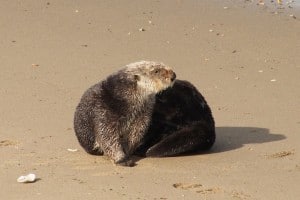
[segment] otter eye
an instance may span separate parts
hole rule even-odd
[[[134,75],[134,79],[137,81],[141,80],[140,79],[140,76],[138,75]]]
[[[153,71],[155,72],[153,73],[158,74],[159,72],[159,70],[157,69]]]

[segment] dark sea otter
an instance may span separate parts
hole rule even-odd
[[[175,156],[184,153],[189,153],[207,150],[211,148],[215,141],[215,125],[211,110],[205,99],[201,94],[192,84],[187,81],[180,80],[176,80],[173,87],[167,89],[156,95],[156,101],[150,126],[145,136],[143,144],[134,152],[138,155],[144,155],[148,157],[152,157]]]

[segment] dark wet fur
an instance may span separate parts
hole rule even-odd
[[[215,141],[215,125],[211,110],[206,101],[199,91],[189,82],[180,80],[176,80],[173,87],[166,90],[156,96],[156,101],[150,127],[144,139],[144,143],[136,150],[136,154],[152,157],[175,156],[184,153],[188,153],[207,150],[211,148]]]
[[[155,102],[155,94],[159,91],[164,89],[172,83],[176,76],[174,72],[163,65],[158,63],[154,64],[145,62],[144,64],[137,65],[133,67],[126,67],[109,76],[104,80],[91,87],[83,94],[74,114],[74,131],[81,146],[89,153],[95,155],[106,155],[113,160],[115,164],[127,166],[134,166],[134,162],[131,158],[131,156],[141,143],[148,129],[151,119]],[[142,78],[147,78],[154,83],[161,83],[143,86]],[[154,87],[149,89],[145,86]],[[151,64],[151,67],[144,67]]]

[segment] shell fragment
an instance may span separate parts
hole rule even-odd
[[[32,183],[36,181],[36,175],[34,174],[27,174],[29,175],[21,176],[17,179],[17,182],[22,183]]]
[[[67,150],[70,152],[77,152],[78,150],[79,149],[74,149],[68,148]]]

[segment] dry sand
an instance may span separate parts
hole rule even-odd
[[[300,103],[300,11],[294,7],[290,9],[284,0],[283,10],[274,4],[256,5],[256,1],[179,0],[157,1],[112,1],[34,0],[22,1],[1,1],[0,8],[0,114],[0,199],[173,199],[299,199],[300,167]],[[217,140],[211,152],[206,154],[166,158],[147,158],[139,160],[136,167],[128,168],[114,166],[104,157],[91,156],[85,153],[76,140],[72,126],[74,110],[84,90],[125,64],[142,59],[162,61],[172,66],[180,79],[187,79],[197,86],[211,106],[216,121]],[[17,177],[32,172],[40,178],[34,183],[28,184],[17,183]],[[79,150],[71,153],[67,148]]]

